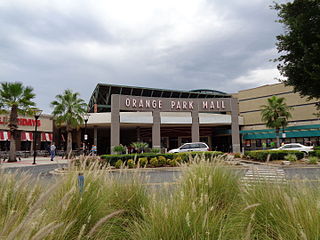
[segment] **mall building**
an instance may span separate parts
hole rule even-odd
[[[308,101],[292,91],[292,87],[286,87],[280,83],[240,91],[234,94],[230,94],[214,90],[202,89],[187,91],[183,91],[137,87],[105,84],[98,84],[93,92],[88,105],[90,114],[87,124],[83,124],[80,129],[73,132],[73,149],[79,149],[84,141],[85,132],[88,136],[87,143],[89,147],[94,144],[97,148],[99,154],[110,153],[114,147],[120,144],[128,146],[133,142],[140,141],[148,143],[150,147],[160,148],[164,151],[178,147],[187,142],[206,142],[212,150],[218,150],[226,152],[238,152],[244,150],[262,149],[262,144],[266,143],[269,147],[271,142],[276,142],[276,135],[274,129],[268,129],[261,120],[261,106],[267,104],[267,99],[273,96],[284,97],[288,105],[292,107],[292,116],[287,127],[280,131],[281,142],[320,145],[320,120],[314,115],[317,111],[315,107],[315,101]],[[67,134],[64,128],[55,128],[51,115],[42,115],[39,120],[39,132],[37,149],[46,150],[51,141],[55,141],[58,149],[65,149]],[[33,134],[35,123],[32,117],[19,117],[19,139],[17,149],[24,151],[32,151]],[[9,149],[10,134],[7,127],[7,116],[0,116],[0,147],[2,151]]]
[[[239,125],[242,125],[243,119],[239,117],[238,106],[238,101],[229,94],[213,90],[201,90],[183,91],[159,89],[103,84],[98,84],[95,89],[89,101],[90,116],[87,125],[88,140],[89,145],[93,144],[97,145],[98,153],[112,152],[113,147],[120,144],[128,146],[133,142],[140,141],[148,143],[150,147],[154,148],[169,149],[176,148],[187,142],[196,142],[200,141],[205,142],[213,149],[217,149],[225,151],[240,151],[240,142]],[[83,133],[77,137],[79,141],[83,140]]]

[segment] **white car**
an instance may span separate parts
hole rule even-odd
[[[184,144],[180,147],[176,149],[172,149],[169,151],[167,152],[172,153],[188,152],[197,151],[209,151],[209,147],[206,143],[200,142],[195,142],[193,143],[186,143]]]
[[[288,144],[285,144],[282,146],[278,148],[274,149],[271,150],[294,150],[306,153],[307,154],[311,151],[313,151],[313,146],[307,146],[297,143],[292,143]]]

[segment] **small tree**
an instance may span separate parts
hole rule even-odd
[[[31,100],[36,96],[33,92],[33,87],[24,87],[22,83],[18,82],[11,83],[3,82],[0,86],[0,107],[2,113],[10,113],[9,123],[8,124],[9,130],[11,134],[10,144],[9,161],[11,162],[16,161],[16,146],[18,123],[18,114],[24,114],[22,115],[28,114],[32,115],[32,109],[36,104]]]
[[[65,125],[67,133],[67,157],[69,158],[72,151],[72,131],[78,128],[84,122],[83,117],[87,110],[87,105],[83,99],[79,98],[79,93],[74,93],[70,90],[65,90],[62,95],[60,94],[56,96],[56,100],[51,102],[51,106],[54,108],[52,113],[56,122],[57,126]]]
[[[142,153],[143,153],[146,148],[148,148],[148,143],[140,142],[134,142],[131,144],[131,148],[132,146],[137,152]]]
[[[287,105],[284,98],[279,98],[275,96],[271,96],[273,97],[267,99],[268,103],[269,104],[261,106],[261,111],[262,121],[265,122],[266,126],[269,128],[275,129],[276,133],[277,143],[277,147],[280,147],[280,141],[279,136],[280,128],[283,127],[287,126],[288,122],[287,120],[292,117],[291,116],[291,112],[290,114],[291,107],[287,106]]]

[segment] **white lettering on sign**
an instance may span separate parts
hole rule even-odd
[[[179,100],[176,105],[176,109],[181,109],[181,105]]]
[[[187,109],[188,104],[187,103],[186,101],[183,101],[182,106],[183,109]]]
[[[139,102],[139,108],[143,108],[143,101],[142,98]]]
[[[132,107],[137,107],[136,104],[137,100],[136,102],[136,99],[133,99],[132,102]]]
[[[146,108],[150,108],[151,104],[150,106],[150,100],[146,100]]]
[[[189,109],[193,109],[193,101],[189,101]]]
[[[153,109],[155,109],[157,106],[157,102],[158,101],[154,100],[153,99],[152,104]]]
[[[214,109],[215,107],[214,102],[212,100],[210,103],[210,109]]]
[[[205,109],[225,109],[225,102],[222,100],[218,100],[216,101],[210,101],[208,104],[208,101],[203,101],[202,104],[202,108]]]
[[[126,107],[130,107],[130,99],[128,98],[126,98],[125,103]]]
[[[171,109],[173,109],[175,105],[175,102],[173,101],[171,101]]]
[[[208,104],[206,103],[208,102],[204,101],[202,103],[203,108],[206,109],[207,109]]]
[[[178,110],[176,111],[183,110],[190,111],[194,109],[195,105],[195,104],[199,104],[199,110],[201,111],[201,106],[200,104],[202,104],[202,109],[205,110],[221,110],[226,108],[225,105],[225,101],[223,100],[206,101],[198,102],[191,101],[168,100],[166,101],[162,99],[161,100],[151,99],[144,99],[126,98],[125,101],[125,107],[130,108],[151,109],[149,108],[156,109],[162,109],[164,105],[164,101],[167,104],[164,106],[170,107],[171,110]]]

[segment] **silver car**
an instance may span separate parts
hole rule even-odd
[[[292,143],[288,144],[285,144],[282,146],[278,148],[274,149],[271,150],[294,150],[306,153],[307,154],[311,151],[313,151],[313,146],[306,146],[299,143]]]
[[[195,151],[209,151],[209,147],[206,143],[200,142],[196,142],[192,143],[186,143],[184,144],[180,147],[176,149],[172,149],[168,152],[171,153],[190,152]]]

